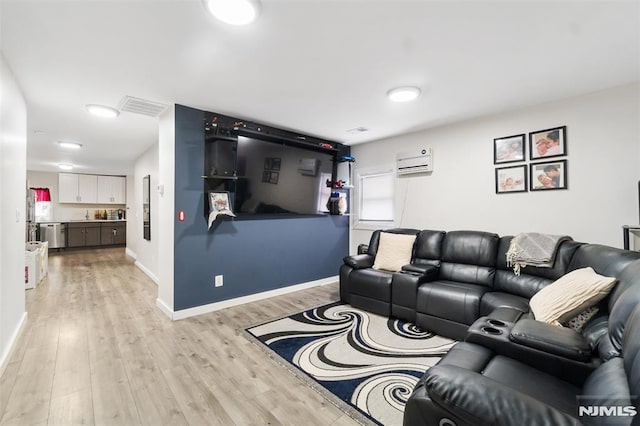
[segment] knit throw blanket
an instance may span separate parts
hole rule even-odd
[[[561,242],[573,239],[568,236],[551,235],[536,233],[522,233],[517,235],[512,239],[509,249],[506,254],[507,262],[507,266],[513,267],[515,275],[519,275],[522,268],[529,266],[552,268],[553,266],[557,249]]]

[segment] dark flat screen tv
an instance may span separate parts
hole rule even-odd
[[[326,186],[326,181],[332,179],[334,154],[319,152],[286,144],[239,136],[237,146],[237,179],[232,199],[234,210],[238,217],[254,215],[315,215],[328,213],[326,203],[332,190]]]

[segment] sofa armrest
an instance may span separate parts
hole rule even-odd
[[[513,323],[501,321],[497,321],[493,318],[481,317],[470,326],[465,337],[466,342],[480,345],[493,351],[498,355],[505,356],[562,379],[575,385],[581,387],[586,379],[600,364],[600,359],[592,355],[588,342],[579,334],[571,330],[561,328],[526,318]],[[529,331],[527,324],[531,321],[539,323],[529,325],[534,329],[540,328],[543,332]],[[523,336],[514,339],[511,334],[514,329]],[[557,333],[562,336],[556,338],[551,338]],[[520,323],[520,329],[516,328]]]
[[[439,269],[438,267],[432,265],[420,264],[408,264],[401,267],[402,272],[420,275],[430,278],[424,282],[437,278]]]
[[[368,254],[359,254],[357,255],[343,257],[343,263],[355,269],[363,269],[370,268],[373,266],[375,258]]]
[[[454,366],[436,366],[429,369],[425,375],[425,386],[428,394],[432,401],[443,409],[470,424],[479,425],[522,425],[526,424],[545,425],[575,425],[577,420],[529,396],[501,384],[478,373]]]
[[[548,324],[532,319],[522,319],[515,323],[508,338],[515,343],[567,358],[588,363],[591,358],[591,348],[588,341],[580,334],[569,328],[560,327]]]

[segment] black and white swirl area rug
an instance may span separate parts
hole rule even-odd
[[[298,376],[312,379],[310,384],[352,416],[362,421],[362,414],[369,420],[382,425],[401,425],[405,404],[419,378],[446,353],[455,342],[422,330],[410,323],[374,314],[340,303],[334,303],[246,329],[248,333],[283,359],[305,374]]]

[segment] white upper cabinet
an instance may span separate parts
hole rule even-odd
[[[116,176],[105,176],[65,173],[59,173],[58,188],[58,203],[65,203],[100,204],[126,204],[126,177]]]
[[[97,176],[97,202],[101,204],[126,204],[126,177],[116,176]]]
[[[78,179],[78,175],[74,174],[64,173],[59,173],[58,178],[58,203],[79,203]]]
[[[58,190],[58,202],[63,203],[80,203],[84,204],[95,203],[97,202],[97,176],[93,175],[89,175],[65,173],[59,173]]]

